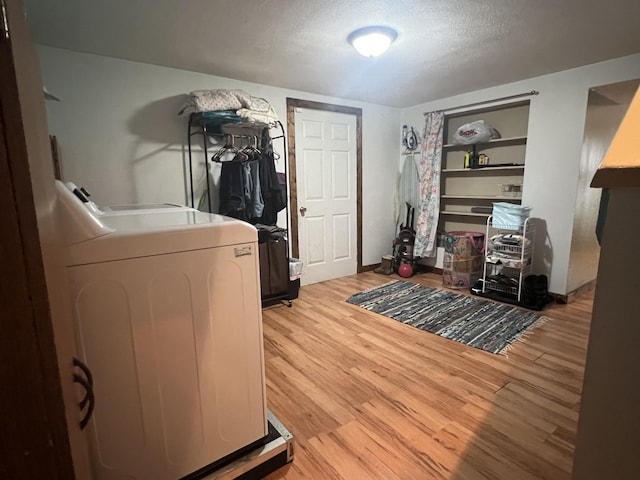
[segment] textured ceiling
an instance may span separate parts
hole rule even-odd
[[[314,93],[400,107],[408,106],[465,92],[640,52],[640,0],[431,0],[378,1],[372,0],[107,0],[25,0],[29,21],[37,42],[45,45],[205,73]],[[392,26],[398,31],[398,39],[384,56],[372,59],[359,56],[346,41],[347,34],[359,27],[377,24]]]

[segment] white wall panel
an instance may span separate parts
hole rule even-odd
[[[286,97],[363,108],[363,216],[363,265],[378,263],[382,254],[390,253],[395,230],[393,215],[394,187],[399,141],[400,109],[257,84],[181,70],[43,46],[38,46],[44,84],[63,101],[46,103],[50,133],[58,138],[64,174],[66,178],[86,187],[98,204],[174,202],[184,204],[188,201],[186,136],[187,119],[176,115],[184,101],[184,94],[194,90],[221,88],[242,89],[255,96],[267,99],[274,107],[286,129]],[[200,154],[195,170],[196,192],[202,191],[205,180]],[[275,150],[281,152],[282,140],[274,141]],[[281,213],[278,223],[284,226],[285,218]],[[285,167],[281,159],[277,166],[281,172]]]

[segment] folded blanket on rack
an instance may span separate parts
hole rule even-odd
[[[263,114],[269,116],[275,115],[275,112],[269,103],[264,98],[254,97],[242,90],[236,89],[232,90],[226,89],[216,89],[212,90],[200,90],[190,92],[186,101],[178,115],[188,115],[192,113],[219,111],[237,111],[242,109],[246,109],[250,110],[256,114]]]
[[[256,122],[268,124],[272,124],[278,121],[278,117],[275,111],[271,106],[267,112],[258,111],[251,109],[247,109],[245,108],[237,110],[236,114],[251,122]]]
[[[256,97],[250,96],[248,105],[244,106],[249,109],[256,112],[263,112],[270,115],[272,111],[275,116],[275,113],[272,108],[268,101],[263,98]]]
[[[193,91],[190,93],[183,111],[188,109],[192,111],[183,113],[214,111],[225,110],[237,110],[250,104],[250,95],[242,90],[214,89],[216,90],[205,90]]]

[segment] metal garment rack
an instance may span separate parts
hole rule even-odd
[[[203,154],[205,158],[206,171],[207,199],[208,211],[211,211],[211,185],[209,173],[209,152],[207,136],[215,137],[221,140],[225,138],[237,138],[242,140],[255,139],[258,135],[243,135],[231,134],[220,131],[213,131],[214,128],[220,130],[226,126],[240,128],[250,128],[254,130],[267,128],[271,129],[275,128],[279,129],[278,135],[274,137],[270,137],[271,141],[282,138],[283,140],[283,152],[285,175],[287,174],[286,149],[286,138],[282,123],[278,121],[271,125],[269,124],[250,122],[240,123],[234,123],[215,118],[207,118],[201,113],[192,113],[189,118],[187,133],[188,143],[190,199],[192,208],[196,208],[194,194],[193,169],[193,155],[192,140],[195,135],[202,135]],[[287,232],[288,230],[288,214],[287,216]]]
[[[207,138],[209,136],[222,140],[229,139],[231,144],[237,139],[246,146],[248,141],[262,137],[252,134],[233,134],[222,132],[222,127],[251,129],[255,133],[258,129],[262,131],[266,128],[279,130],[275,136],[270,136],[270,142],[282,139],[283,147],[280,157],[283,161],[285,178],[288,178],[287,150],[286,137],[283,125],[280,121],[270,124],[251,122],[236,123],[217,118],[208,118],[201,113],[192,113],[189,118],[187,134],[188,142],[189,176],[189,193],[192,207],[196,208],[194,192],[193,167],[193,158],[194,154],[192,144],[194,136],[202,134],[202,144],[205,163],[205,168],[207,203],[207,211],[211,212],[211,198],[212,188],[210,174],[210,153]],[[266,306],[285,301],[290,308],[291,304],[291,296],[288,290],[281,294],[262,297],[262,305]],[[289,266],[289,231],[290,225],[288,192],[285,185],[285,222],[287,249],[287,274]]]
[[[286,292],[284,292],[266,297],[262,296],[262,303],[263,307],[276,304],[282,301],[289,307],[292,307],[292,298],[290,290],[291,282],[289,279],[287,283],[289,287]],[[290,260],[289,249],[289,231],[290,227],[289,210],[289,197],[287,184],[285,182],[285,188],[284,192],[285,198],[285,217],[286,239],[285,237],[287,251],[286,258],[286,273],[288,279],[289,277],[289,264]],[[288,171],[286,135],[285,134],[283,124],[278,120],[275,125],[275,126],[279,131],[275,137],[271,137],[271,141],[282,139],[283,147],[281,158],[282,158],[284,165],[284,176],[288,181]]]

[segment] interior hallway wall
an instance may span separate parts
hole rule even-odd
[[[640,53],[565,71],[541,76],[417,105],[402,110],[400,125],[409,124],[422,130],[424,123],[423,112],[453,108],[459,105],[488,100],[534,90],[540,91],[540,95],[529,97],[531,100],[523,191],[523,205],[532,206],[531,215],[544,220],[547,234],[546,244],[536,247],[535,272],[549,275],[549,291],[559,294],[566,294],[570,253],[584,129],[589,88],[616,82],[631,80],[640,77]]]
[[[255,96],[267,99],[274,107],[286,129],[286,98],[290,97],[363,108],[363,219],[363,265],[378,263],[382,254],[389,253],[394,234],[393,203],[393,184],[388,180],[396,177],[398,137],[396,127],[400,121],[400,109],[289,90],[209,75],[43,46],[38,46],[44,85],[60,98],[61,102],[47,102],[49,130],[58,137],[64,178],[87,188],[93,195],[93,200],[99,204],[170,202],[188,204],[187,144],[186,140],[187,118],[176,116],[187,94],[194,90],[222,88],[242,89]],[[199,151],[196,155],[200,162],[194,170],[199,191],[205,186],[204,166]],[[281,141],[275,141],[274,146],[281,151]]]
[[[635,80],[594,88],[589,91],[584,137],[580,162],[575,211],[570,252],[567,292],[572,292],[596,279],[597,275],[600,249],[595,232],[601,193],[601,189],[590,188],[590,184],[594,174],[602,161],[638,87],[639,81]]]

